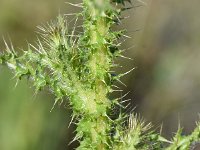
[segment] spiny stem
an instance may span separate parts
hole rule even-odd
[[[109,74],[111,59],[109,56],[108,38],[107,40],[106,37],[109,33],[110,29],[110,21],[108,20],[109,16],[108,11],[110,11],[110,4],[108,0],[84,0],[84,19],[85,21],[83,27],[84,33],[82,41],[84,41],[87,53],[88,53],[88,60],[85,65],[87,70],[88,68],[89,73],[86,77],[89,82],[89,87],[93,93],[93,97],[90,97],[94,104],[91,109],[95,111],[93,113],[89,113],[85,111],[83,116],[79,123],[77,130],[79,135],[81,131],[85,140],[81,141],[79,149],[90,148],[101,150],[108,149],[110,143],[110,139],[109,134],[111,126],[111,122],[107,114],[108,110],[111,105],[111,103],[107,96],[109,92],[109,88],[110,82],[105,80],[109,80]],[[88,128],[85,127],[88,126]]]

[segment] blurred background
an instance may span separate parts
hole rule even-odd
[[[131,98],[132,108],[136,106],[135,111],[141,114],[146,120],[152,122],[157,127],[163,125],[162,134],[170,139],[177,129],[179,124],[184,128],[184,135],[189,133],[195,128],[195,121],[199,120],[198,114],[200,110],[200,49],[200,19],[199,0],[194,0],[190,1],[186,0],[178,1],[180,0],[146,0],[145,4],[133,3],[135,8],[128,11],[122,15],[130,17],[122,21],[123,25],[119,27],[128,29],[127,35],[133,37],[126,40],[122,45],[122,49],[128,49],[124,55],[133,58],[133,60],[129,60],[121,58],[117,61],[124,67],[118,69],[117,72],[125,72],[136,66],[135,70],[122,79],[127,87],[122,86],[123,90],[122,95],[130,91],[130,93],[125,99]],[[20,81],[15,89],[16,80],[10,70],[2,66],[0,68],[0,150],[55,150],[72,149],[74,145],[68,145],[74,135],[72,126],[68,128],[70,117],[70,110],[67,104],[55,107],[51,113],[50,111],[54,102],[54,97],[47,90],[36,95],[30,83],[25,80]],[[34,44],[36,37],[36,26],[55,18],[60,13],[70,13],[80,11],[69,5],[65,4],[66,1],[71,2],[81,2],[79,0],[0,0],[0,35],[11,39],[14,46],[20,49],[26,49],[27,45],[27,41]],[[0,41],[0,50],[4,50],[3,37]]]

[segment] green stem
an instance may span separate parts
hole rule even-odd
[[[109,5],[109,0],[84,0],[84,33],[83,37],[84,43],[87,43],[88,60],[86,64],[87,68],[89,71],[88,79],[90,83],[89,85],[89,89],[85,91],[86,96],[89,90],[92,96],[93,97],[88,97],[93,105],[90,106],[93,111],[89,112],[87,111],[83,112],[82,118],[78,124],[78,129],[77,127],[78,135],[82,133],[83,139],[80,143],[80,147],[77,149],[96,149],[101,150],[108,149],[108,145],[110,144],[110,138],[109,134],[111,126],[110,125],[110,121],[107,115],[107,112],[111,105],[111,103],[107,96],[109,92],[109,87],[107,84],[106,79],[108,76],[108,72],[110,69],[110,60],[108,52],[109,50],[105,36],[109,33],[110,26],[107,20],[107,12]]]

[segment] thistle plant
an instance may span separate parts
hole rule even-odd
[[[119,57],[123,57],[120,47],[121,43],[119,41],[120,37],[124,36],[126,30],[114,31],[111,26],[118,25],[121,21],[121,13],[127,9],[125,5],[127,3],[131,4],[131,0],[83,0],[83,3],[73,5],[82,8],[82,12],[74,15],[77,17],[82,17],[84,21],[81,25],[83,32],[75,34],[75,28],[71,31],[69,29],[66,16],[59,15],[56,20],[44,26],[38,27],[40,36],[36,46],[28,43],[28,49],[24,50],[22,54],[18,54],[12,45],[10,46],[5,42],[6,48],[5,52],[0,55],[0,63],[6,65],[14,71],[17,79],[25,77],[32,82],[37,92],[47,87],[55,96],[55,104],[64,100],[68,99],[70,105],[72,110],[72,122],[76,124],[76,135],[72,141],[79,141],[80,144],[77,150],[84,150],[88,149],[101,150],[115,149],[113,150],[133,150],[137,149],[146,150],[148,149],[185,150],[189,149],[192,144],[200,140],[200,126],[197,122],[197,127],[191,135],[187,136],[183,136],[180,128],[172,141],[167,140],[153,130],[151,124],[145,123],[142,118],[133,113],[127,114],[123,111],[126,107],[123,104],[124,101],[120,101],[121,98],[111,98],[110,94],[119,88],[115,83],[116,81],[121,82],[120,78],[133,70],[131,70],[125,73],[116,75],[112,73],[113,68],[117,66],[114,62],[115,58]],[[116,107],[120,110],[114,115]]]

